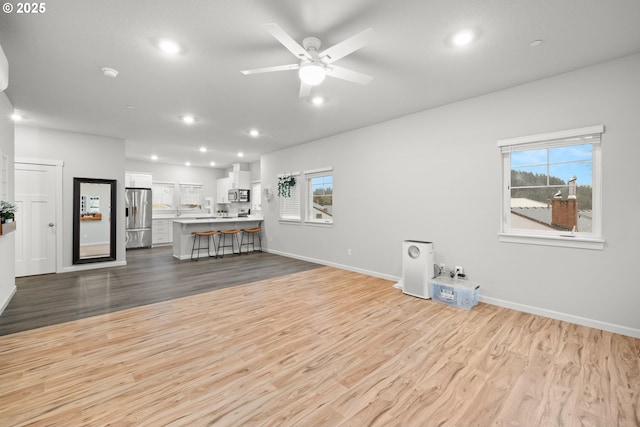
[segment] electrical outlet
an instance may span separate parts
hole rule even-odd
[[[456,276],[461,275],[459,274],[464,274],[464,270],[462,266],[455,266],[454,272]]]

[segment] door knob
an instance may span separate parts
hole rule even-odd
[[[52,222],[47,225],[50,227],[54,227],[54,222],[53,224]]]

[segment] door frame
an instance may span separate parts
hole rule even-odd
[[[64,161],[60,160],[17,157],[14,160],[14,164],[26,164],[52,166],[55,166],[55,183],[54,187],[55,195],[54,199],[55,207],[55,231],[56,243],[55,247],[56,269],[56,273],[62,272],[63,268],[63,223],[62,218],[63,206],[63,196],[62,192],[63,184],[63,171]]]

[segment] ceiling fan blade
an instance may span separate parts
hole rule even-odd
[[[293,54],[300,59],[305,58],[312,59],[308,52],[287,33],[279,26],[274,23],[269,23],[265,24],[265,28],[284,46]]]
[[[373,80],[373,77],[351,70],[338,66],[332,65],[326,68],[326,75],[336,78],[360,84],[367,85]]]
[[[311,91],[312,87],[311,85],[308,85],[301,81],[299,95],[300,98],[302,98],[310,96]]]
[[[324,61],[326,63],[330,64],[363,47],[371,40],[374,33],[373,28],[369,28],[328,48],[320,53],[319,55]]]
[[[295,70],[299,68],[299,64],[287,64],[289,65],[274,66],[255,69],[246,70],[242,70],[241,73],[245,75],[255,74],[262,73],[278,71]]]

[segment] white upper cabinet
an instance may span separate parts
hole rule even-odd
[[[152,175],[139,173],[125,172],[125,187],[151,188],[153,182]]]
[[[251,189],[251,173],[248,171],[235,171],[230,174],[231,184],[231,189]]]
[[[228,198],[228,191],[231,187],[231,178],[227,177],[228,178],[223,178],[217,179],[217,192],[216,203],[220,204],[221,203],[229,203]]]

